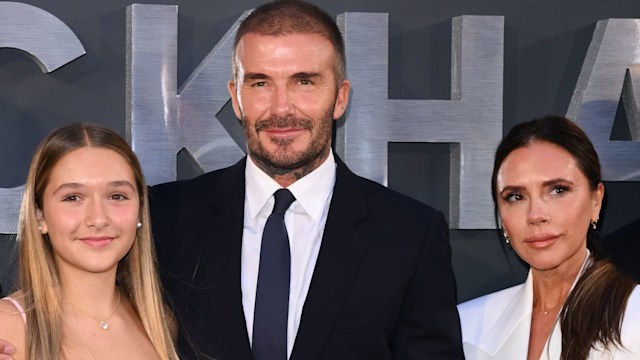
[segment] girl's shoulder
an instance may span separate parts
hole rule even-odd
[[[17,291],[4,298],[0,298],[0,316],[11,317],[17,317],[21,319],[26,324],[26,318],[23,301],[23,296],[21,292]]]
[[[13,345],[16,352],[12,355],[14,359],[20,359],[24,358],[25,346],[25,332],[26,326],[25,321],[26,317],[23,309],[23,305],[20,301],[22,296],[18,293],[13,293],[9,297],[0,299],[0,339],[7,341]]]

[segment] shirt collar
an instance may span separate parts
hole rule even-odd
[[[292,184],[288,188],[297,200],[294,204],[298,203],[306,213],[316,221],[320,219],[325,205],[332,192],[335,183],[336,171],[336,166],[335,159],[332,152],[329,152],[327,159],[317,168]],[[246,200],[247,212],[252,219],[263,209],[276,190],[282,188],[277,182],[257,167],[249,155],[247,157],[245,170],[246,186]]]

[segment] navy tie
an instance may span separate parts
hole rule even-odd
[[[279,189],[274,193],[275,203],[273,210],[266,222],[262,238],[258,278],[255,304],[252,348],[254,360],[287,360],[287,333],[291,263],[289,242],[284,220],[284,214],[295,198],[288,189]]]

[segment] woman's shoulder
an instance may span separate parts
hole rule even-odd
[[[640,285],[636,285],[629,297],[627,303],[622,327],[623,339],[625,335],[632,336],[638,343],[639,348],[640,346]]]
[[[520,284],[473,299],[458,305],[462,331],[464,340],[474,342],[484,337],[485,333],[494,327],[501,317],[506,308],[513,302],[515,298],[519,297],[523,288],[524,284]]]
[[[482,296],[458,305],[463,341],[463,346],[467,359],[492,359],[501,350],[502,346],[513,333],[519,328],[527,301],[525,283]]]
[[[635,360],[640,358],[640,285],[637,285],[628,299],[621,330],[621,337],[622,347],[611,347],[605,350],[598,346],[591,351],[588,358],[590,360],[610,359],[623,360]]]
[[[524,284],[520,284],[508,288],[484,295],[479,297],[462,303],[458,305],[458,309],[462,318],[462,313],[467,313],[471,314],[480,313],[493,308],[494,306],[504,302],[508,302],[512,300],[515,295],[521,290]]]

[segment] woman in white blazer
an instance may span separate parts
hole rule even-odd
[[[640,359],[640,288],[634,280],[620,273],[596,246],[595,237],[604,192],[598,158],[592,144],[579,127],[563,117],[549,116],[515,126],[502,141],[496,152],[492,181],[492,191],[498,223],[502,227],[505,243],[510,244],[519,257],[531,266],[525,283],[475,299],[459,305],[465,355],[468,360],[502,359],[506,360],[557,359],[569,360],[586,359]]]

